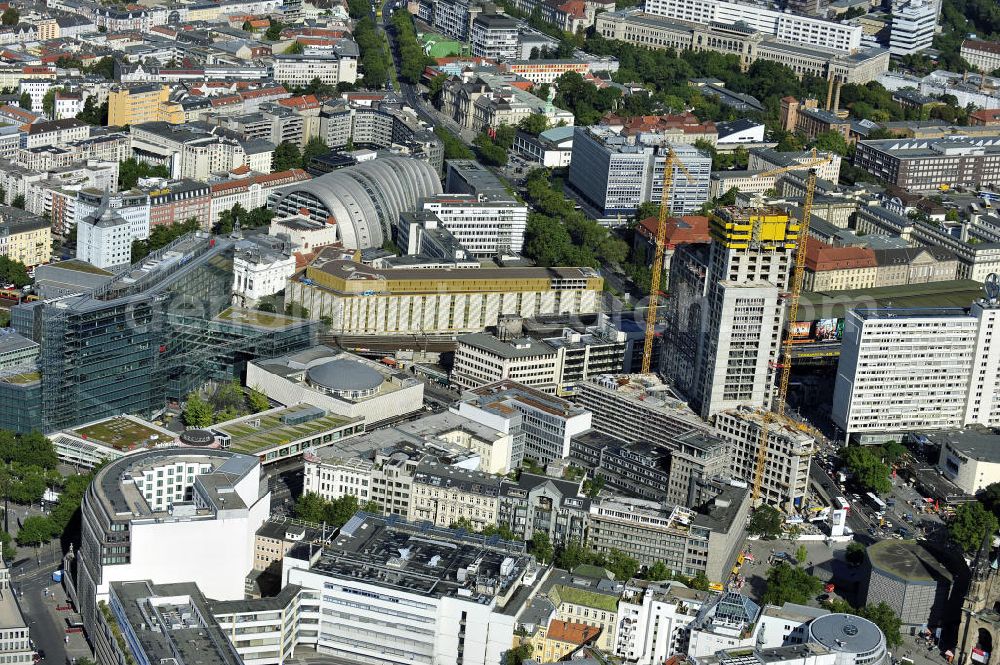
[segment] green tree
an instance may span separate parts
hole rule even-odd
[[[76,116],[76,118],[91,125],[98,126],[106,126],[108,121],[108,103],[106,100],[102,105],[97,105],[95,96],[88,96],[81,111]]]
[[[17,194],[11,202],[12,207],[24,210],[26,202],[24,194]]]
[[[291,142],[287,141],[282,141],[276,148],[273,154],[272,167],[272,172],[281,172],[295,168],[299,168],[302,164],[302,156],[298,146]]]
[[[878,625],[885,635],[888,648],[894,648],[902,645],[901,628],[901,622],[899,617],[889,605],[884,602],[882,602],[877,605],[868,605],[859,612],[860,615]]]
[[[444,84],[447,79],[447,76],[443,74],[438,74],[431,79],[428,83],[428,99],[436,106],[439,104]]]
[[[796,550],[795,556],[797,561],[800,565],[805,564],[808,559],[808,550],[804,544],[800,544]]]
[[[670,579],[671,573],[664,562],[657,560],[652,566],[648,567],[645,577],[651,581],[661,581]]]
[[[113,57],[109,56],[104,56],[88,68],[89,73],[100,75],[109,80],[114,79],[114,72],[115,62]]]
[[[444,157],[446,160],[455,159],[473,159],[475,155],[457,136],[441,125],[434,126],[434,133],[441,139],[444,146]]]
[[[302,168],[306,168],[309,164],[313,157],[317,157],[325,155],[330,152],[330,148],[322,138],[314,137],[307,142],[302,152],[301,164]]]
[[[126,190],[134,188],[137,184],[140,178],[170,178],[170,173],[166,165],[152,165],[148,163],[139,161],[134,158],[128,158],[120,163],[118,185],[120,190]]]
[[[183,222],[174,223],[169,225],[158,225],[153,228],[148,239],[132,241],[132,262],[135,263],[141,260],[151,253],[166,246],[178,238],[189,233],[200,230],[201,226],[200,222],[193,217]]]
[[[600,494],[605,484],[605,479],[601,476],[595,476],[584,481],[583,486],[583,493],[589,498],[594,499]]]
[[[360,70],[364,72],[363,81],[366,88],[382,88],[388,78],[390,69],[393,65],[388,52],[388,45],[384,36],[378,29],[372,18],[366,15],[355,23],[353,35],[360,51]]]
[[[348,0],[348,11],[350,18],[357,20],[369,16],[370,8],[367,0]]]
[[[310,311],[299,303],[291,303],[287,303],[285,309],[285,314],[297,318],[308,319]]]
[[[280,21],[272,18],[270,20],[270,24],[266,31],[264,36],[267,41],[276,41],[280,39],[281,33],[284,27]]]
[[[856,541],[852,541],[847,547],[845,556],[848,563],[854,566],[859,566],[864,562],[866,549],[864,545]]]
[[[20,20],[19,12],[14,7],[8,7],[0,16],[0,24],[7,26],[14,26],[18,24]]]
[[[50,118],[54,118],[55,102],[56,93],[61,91],[61,88],[54,87],[50,87],[43,97],[42,110],[45,115]]]
[[[845,449],[843,456],[844,463],[853,474],[855,479],[865,490],[880,494],[888,493],[892,487],[890,477],[891,469],[882,461],[883,453],[880,447],[850,446]]]
[[[5,283],[12,283],[19,288],[31,283],[31,279],[28,275],[26,266],[21,262],[0,256],[0,279]]]
[[[808,573],[803,569],[780,562],[772,567],[768,572],[766,590],[762,598],[763,602],[768,604],[781,605],[787,602],[803,604],[822,590],[822,582]]]
[[[697,590],[708,591],[710,587],[711,583],[704,571],[699,571],[694,577],[689,580],[689,587]]]
[[[270,409],[271,405],[269,400],[263,392],[255,388],[249,389],[248,400],[250,408],[253,413],[258,413]]]
[[[305,48],[300,42],[296,40],[291,43],[283,52],[285,54],[289,54],[296,55],[301,54],[305,52]]]
[[[784,519],[782,513],[772,506],[767,505],[763,505],[754,510],[748,525],[748,532],[752,535],[757,535],[767,539],[777,538],[781,535]]]
[[[213,415],[211,407],[207,402],[205,402],[197,392],[192,392],[187,397],[182,416],[185,426],[197,428],[207,427],[213,424]]]
[[[473,143],[476,148],[477,156],[480,161],[488,165],[501,167],[507,164],[508,158],[507,151],[503,148],[495,143],[486,133],[482,133],[475,138]]]
[[[634,577],[640,568],[639,562],[633,558],[616,549],[612,549],[606,558],[605,567],[614,574],[616,580],[628,580]]]
[[[550,539],[547,533],[539,530],[533,531],[531,542],[531,551],[540,563],[547,563],[552,561],[554,549]]]
[[[955,516],[949,527],[950,534],[955,543],[965,552],[970,553],[977,551],[987,537],[992,537],[996,534],[998,527],[998,519],[993,513],[986,510],[982,503],[975,501],[960,505],[956,511]]]
[[[26,90],[21,93],[19,100],[19,106],[23,109],[28,111],[32,111],[32,104],[31,97]]]
[[[845,157],[849,151],[849,147],[845,139],[842,134],[836,131],[829,131],[818,134],[812,142],[812,147],[819,151],[829,152],[833,152]]]
[[[503,654],[503,665],[520,665],[526,660],[530,659],[533,654],[533,645],[529,642],[524,641],[517,646],[510,649]]]
[[[316,493],[310,492],[306,492],[301,495],[297,501],[294,510],[295,516],[302,520],[318,524],[325,521],[326,501]]]
[[[339,527],[346,523],[359,509],[359,503],[357,497],[353,496],[344,496],[330,502],[326,510],[326,521],[335,527]]]
[[[17,550],[14,544],[14,540],[8,532],[4,531],[0,531],[0,544],[2,544],[2,554],[3,560],[9,564],[12,562],[16,555]]]
[[[902,444],[896,441],[889,441],[881,446],[883,454],[883,458],[886,463],[892,465],[900,461],[907,453],[906,447]]]
[[[538,113],[534,113],[521,120],[517,127],[523,131],[532,135],[537,136],[548,128],[548,119],[544,114]]]
[[[256,29],[254,28],[249,20],[245,20],[241,27],[243,31],[251,33],[255,33]]]
[[[29,516],[23,522],[18,532],[16,540],[17,544],[24,546],[39,546],[46,543],[51,540],[54,534],[52,521],[48,517],[38,516]]]
[[[421,80],[425,66],[433,62],[424,52],[423,48],[417,38],[411,13],[403,11],[397,11],[392,16],[391,23],[396,39],[400,65],[400,78],[406,82],[416,84]]]
[[[557,549],[555,557],[555,563],[557,567],[567,570],[571,570],[584,563],[588,562],[590,553],[587,549],[577,542],[570,542]]]

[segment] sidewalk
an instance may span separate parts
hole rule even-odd
[[[80,658],[84,657],[93,659],[93,655],[82,631],[69,633],[65,632],[70,622],[77,623],[82,621],[81,617],[74,609],[62,610],[56,608],[70,606],[65,591],[59,583],[51,582],[46,588],[48,592],[48,596],[43,595],[42,601],[49,617],[64,635],[65,650],[67,662],[71,664]],[[59,665],[53,662],[48,665]]]

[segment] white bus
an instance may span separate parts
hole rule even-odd
[[[884,514],[887,509],[887,504],[883,501],[876,495],[872,492],[868,492],[867,495],[873,506],[880,514]]]

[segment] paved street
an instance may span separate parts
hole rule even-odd
[[[82,657],[91,657],[91,651],[82,633],[66,634],[67,619],[77,621],[80,617],[72,610],[57,610],[57,606],[67,606],[65,593],[60,584],[52,581],[52,573],[61,567],[61,552],[56,542],[40,549],[37,559],[33,550],[26,549],[19,551],[19,559],[15,562],[13,572],[13,587],[18,594],[21,607],[36,649],[45,654],[44,664],[58,665]],[[68,634],[70,643],[65,643]]]

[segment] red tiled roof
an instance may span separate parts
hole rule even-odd
[[[1000,54],[1000,42],[985,41],[970,39],[965,39],[960,47],[967,48],[971,50],[982,51],[994,54]]]
[[[293,169],[276,173],[266,174],[214,184],[211,187],[212,194],[216,194],[229,191],[243,188],[244,189],[254,184],[269,185],[277,185],[302,181],[311,179],[311,176],[301,169]]]
[[[546,638],[551,640],[565,642],[576,645],[583,645],[587,644],[597,637],[601,631],[600,628],[580,623],[557,620],[552,620],[548,627]]]
[[[0,113],[16,118],[27,123],[31,123],[40,118],[40,116],[15,106],[9,105],[0,106]]]
[[[283,99],[278,101],[279,105],[285,106],[301,110],[306,109],[318,108],[321,105],[315,95],[302,95]]]
[[[280,85],[263,88],[241,91],[239,94],[244,100],[262,97],[282,95],[288,94],[288,91]]]
[[[809,238],[806,242],[806,256],[805,260],[806,268],[814,272],[873,267],[877,265],[873,249],[866,247],[836,247],[822,242],[814,238]]]
[[[320,28],[301,28],[293,29],[286,29],[283,33],[288,32],[291,34],[296,34],[302,36],[320,37],[339,38],[343,38],[351,34],[344,30]]]
[[[236,94],[231,95],[224,95],[211,98],[210,103],[213,107],[231,104],[237,104],[242,103],[242,99],[240,95]]]
[[[586,15],[586,3],[582,0],[568,0],[558,5],[558,8],[567,14],[578,17],[582,17]]]
[[[714,123],[710,121],[702,123],[698,118],[691,113],[686,113],[678,115],[666,115],[658,116],[654,115],[627,117],[618,116],[608,113],[601,120],[601,124],[608,125],[622,125],[624,135],[632,135],[645,132],[653,132],[671,129],[679,129],[686,133],[713,133],[717,131]]]
[[[991,124],[1000,122],[1000,109],[980,109],[969,114],[970,119],[974,119],[984,124]]]
[[[665,223],[667,227],[665,239],[666,246],[673,247],[683,244],[705,244],[711,242],[708,217],[697,215],[690,215],[679,217],[668,217]],[[637,230],[642,236],[652,241],[655,237],[658,223],[658,217],[649,217],[639,222]]]

